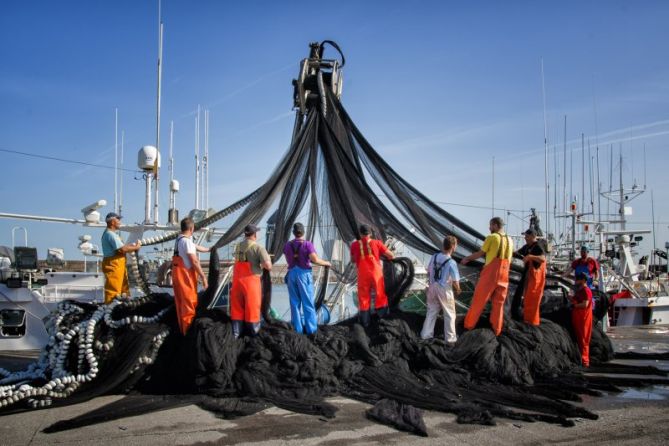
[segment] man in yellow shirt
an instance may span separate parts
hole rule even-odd
[[[465,265],[471,261],[486,256],[486,262],[480,274],[474,293],[470,307],[465,317],[464,324],[465,329],[470,330],[476,327],[481,314],[487,302],[491,299],[492,305],[490,316],[490,322],[493,330],[498,337],[501,332],[503,325],[503,311],[508,289],[510,264],[513,254],[513,241],[503,232],[504,222],[500,217],[493,217],[489,223],[490,235],[486,237],[482,249],[462,259],[461,264]]]

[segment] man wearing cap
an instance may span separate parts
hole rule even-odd
[[[536,231],[530,227],[524,234],[526,243],[522,248],[518,250],[518,254],[523,257],[524,267],[523,278],[524,276],[523,293],[523,319],[525,323],[536,326],[540,325],[540,305],[545,285],[546,273],[546,260],[544,251],[540,243],[538,243]]]
[[[375,301],[376,312],[379,317],[385,316],[388,312],[388,300],[385,291],[384,277],[380,259],[381,255],[390,260],[395,257],[392,253],[381,241],[370,238],[371,230],[368,225],[362,224],[359,227],[360,239],[353,242],[350,249],[351,259],[356,265],[358,269],[358,283],[359,319],[361,324],[366,327],[370,324],[370,317],[371,290],[374,289],[376,294]]]
[[[312,272],[312,264],[329,267],[330,263],[319,258],[313,245],[310,241],[304,239],[305,229],[303,224],[298,222],[293,225],[293,234],[295,238],[285,244],[283,252],[288,264],[288,273],[286,279],[289,294],[291,315],[291,322],[296,332],[301,333],[312,334],[317,331],[317,318],[314,303],[315,296]]]
[[[587,285],[587,275],[581,271],[575,274],[575,280],[576,286],[574,294],[571,298],[571,303],[573,304],[572,315],[572,326],[581,355],[582,365],[589,368],[589,347],[592,331],[592,317],[593,297],[591,289]]]
[[[140,250],[141,244],[140,240],[132,244],[124,244],[119,235],[118,231],[121,226],[121,216],[113,211],[107,214],[105,219],[107,227],[102,235],[101,242],[103,254],[102,269],[105,276],[104,295],[104,301],[108,304],[115,298],[120,295],[130,296],[126,264],[126,253]]]
[[[564,274],[567,275],[573,270],[575,274],[584,273],[587,278],[587,286],[591,289],[597,286],[599,266],[596,260],[588,255],[589,251],[589,247],[586,245],[582,245],[580,249],[580,258],[574,260],[571,265],[569,270]]]
[[[232,327],[235,338],[241,336],[245,325],[253,336],[257,334],[260,328],[262,296],[261,277],[263,269],[270,271],[272,267],[269,255],[265,249],[256,243],[259,227],[249,223],[244,229],[245,240],[236,247],[234,254],[235,259],[230,297],[230,315],[232,322]]]
[[[208,286],[206,277],[202,269],[196,252],[208,252],[209,248],[203,247],[195,244],[192,239],[194,228],[194,222],[189,216],[180,221],[181,232],[176,241],[172,262],[172,278],[177,319],[181,333],[185,335],[195,317],[198,297],[197,292],[198,276],[201,280],[204,288]]]
[[[513,241],[503,232],[504,222],[500,217],[493,217],[489,222],[489,229],[491,234],[487,236],[481,249],[462,259],[460,264],[465,265],[471,261],[486,256],[485,264],[480,273],[472,299],[471,304],[464,321],[464,328],[468,330],[474,329],[487,302],[491,299],[490,323],[496,336],[500,335],[503,325],[503,311],[508,289],[510,263],[513,253]]]

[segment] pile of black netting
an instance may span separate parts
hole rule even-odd
[[[541,421],[571,426],[574,418],[597,419],[597,415],[578,405],[581,394],[598,395],[601,390],[617,390],[613,382],[584,374],[579,365],[579,354],[568,328],[544,318],[539,328],[508,320],[500,337],[495,337],[483,318],[479,328],[465,333],[459,325],[460,338],[453,347],[438,338],[424,342],[417,336],[424,318],[395,310],[389,317],[377,320],[366,330],[353,319],[330,326],[321,326],[314,336],[297,335],[286,322],[266,322],[257,337],[233,338],[228,316],[219,310],[201,310],[187,336],[179,335],[172,305],[166,295],[152,295],[138,302],[128,301],[116,305],[106,323],[99,323],[94,334],[93,353],[98,358],[94,380],[84,381],[66,396],[67,379],[48,395],[20,399],[4,408],[3,414],[42,406],[33,402],[48,398],[50,407],[80,402],[104,394],[128,394],[125,398],[74,419],[60,422],[45,429],[51,432],[193,403],[226,419],[255,413],[272,405],[296,412],[334,418],[337,409],[325,398],[340,395],[375,405],[368,412],[368,418],[426,436],[421,409],[454,413],[459,423],[494,424],[497,417],[528,421]],[[594,329],[592,364],[603,364],[613,357],[610,342],[601,330]],[[107,306],[80,305],[82,312],[71,311],[61,322],[63,332],[77,326]],[[61,369],[82,376],[89,370],[74,345],[70,345]],[[14,384],[14,389],[38,389],[54,379],[48,366],[43,368],[41,376],[25,377]],[[52,345],[43,356],[49,357],[48,351],[63,351],[63,340]],[[147,318],[161,312],[160,321],[147,323],[137,318]],[[7,395],[7,384],[1,380],[0,398]],[[111,329],[107,323],[116,321],[130,322]],[[567,317],[556,312],[555,320]],[[631,373],[629,367],[616,373]]]

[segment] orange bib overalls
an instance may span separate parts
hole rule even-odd
[[[178,252],[178,246],[179,240],[183,237],[178,237],[176,243],[174,254],[172,260],[172,278],[177,318],[181,333],[185,335],[189,328],[195,316],[198,298],[197,293],[197,272],[192,264],[190,269],[186,267],[184,261]]]
[[[540,263],[538,268],[530,264],[526,273],[526,277],[524,293],[524,307],[523,314],[525,323],[536,326],[540,325],[540,306],[544,291],[546,276],[546,261]]]
[[[237,251],[235,254],[235,262],[233,272],[233,278],[230,293],[230,315],[233,325],[233,331],[237,338],[241,333],[242,327],[244,323],[251,328],[254,334],[259,331],[262,296],[261,280],[259,276],[255,275],[252,270],[251,264],[247,259],[246,254],[253,244],[250,244],[245,251]]]
[[[494,332],[498,337],[501,332],[503,325],[503,309],[508,289],[510,262],[507,258],[502,258],[505,252],[509,247],[508,237],[506,234],[500,238],[500,245],[496,256],[489,264],[484,266],[482,270],[477,284],[474,293],[470,307],[465,317],[464,324],[465,329],[470,330],[475,327],[485,306],[490,298],[492,301],[490,317],[490,322]]]

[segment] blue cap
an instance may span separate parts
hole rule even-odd
[[[580,248],[581,252],[582,251],[590,252],[588,251],[590,250],[588,245],[582,245]]]
[[[109,222],[113,219],[115,218],[121,220],[122,218],[122,216],[114,212],[110,212],[106,215],[105,220],[105,222]]]

